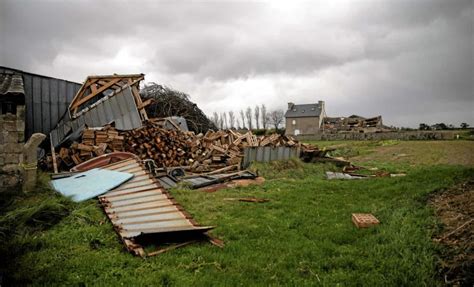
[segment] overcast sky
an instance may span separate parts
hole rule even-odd
[[[84,81],[88,74],[146,73],[145,82],[156,82],[190,94],[193,101],[210,116],[215,111],[241,110],[249,105],[266,104],[269,109],[286,109],[287,102],[308,103],[325,100],[328,116],[347,116],[353,114],[368,116],[382,115],[386,125],[416,126],[421,122],[431,123],[442,122],[458,125],[462,122],[474,123],[474,0],[414,1],[316,1],[308,2],[286,1],[250,2],[171,1],[167,2],[146,1],[51,1],[0,0],[0,65],[78,82]]]

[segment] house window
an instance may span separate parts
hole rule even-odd
[[[292,125],[296,125],[296,120],[292,120]]]
[[[12,114],[16,114],[16,104],[13,102],[2,102],[1,105],[1,114],[11,113]]]

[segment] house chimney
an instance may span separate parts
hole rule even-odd
[[[288,110],[292,110],[294,105],[294,103],[290,102],[288,102]]]
[[[318,101],[319,109],[320,107],[321,114],[323,118],[326,117],[325,106],[325,102],[323,101]]]

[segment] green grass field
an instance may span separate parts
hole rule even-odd
[[[323,146],[339,146],[334,155],[350,157],[356,164],[393,172],[406,172],[407,177],[366,179],[357,181],[329,180],[324,179],[324,170],[334,170],[335,166],[316,164],[305,164],[295,161],[252,166],[267,179],[263,185],[222,190],[212,193],[189,190],[171,190],[172,194],[200,224],[217,226],[211,233],[225,242],[225,247],[221,249],[208,243],[195,244],[145,259],[134,257],[125,250],[97,201],[93,200],[77,204],[59,196],[46,187],[44,182],[35,194],[13,198],[3,196],[0,217],[1,260],[0,269],[5,285],[32,285],[219,286],[266,286],[270,285],[311,286],[431,286],[442,285],[436,268],[438,247],[430,238],[441,227],[427,203],[427,195],[437,190],[474,177],[474,141],[414,142],[386,141],[382,142],[328,142],[314,143]],[[362,230],[356,229],[350,220],[353,212],[371,212],[382,222],[378,227]],[[223,200],[229,197],[246,197],[250,196],[269,199],[268,203],[249,203]]]

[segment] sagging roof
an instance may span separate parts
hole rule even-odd
[[[8,95],[23,95],[23,97],[25,93],[24,88],[23,78],[22,78],[21,74],[9,72],[6,71],[0,74],[0,94],[1,96]]]
[[[320,116],[322,112],[322,108],[320,104],[316,103],[314,104],[310,104],[292,105],[291,109],[288,109],[285,115],[286,118],[313,117],[318,117]]]

